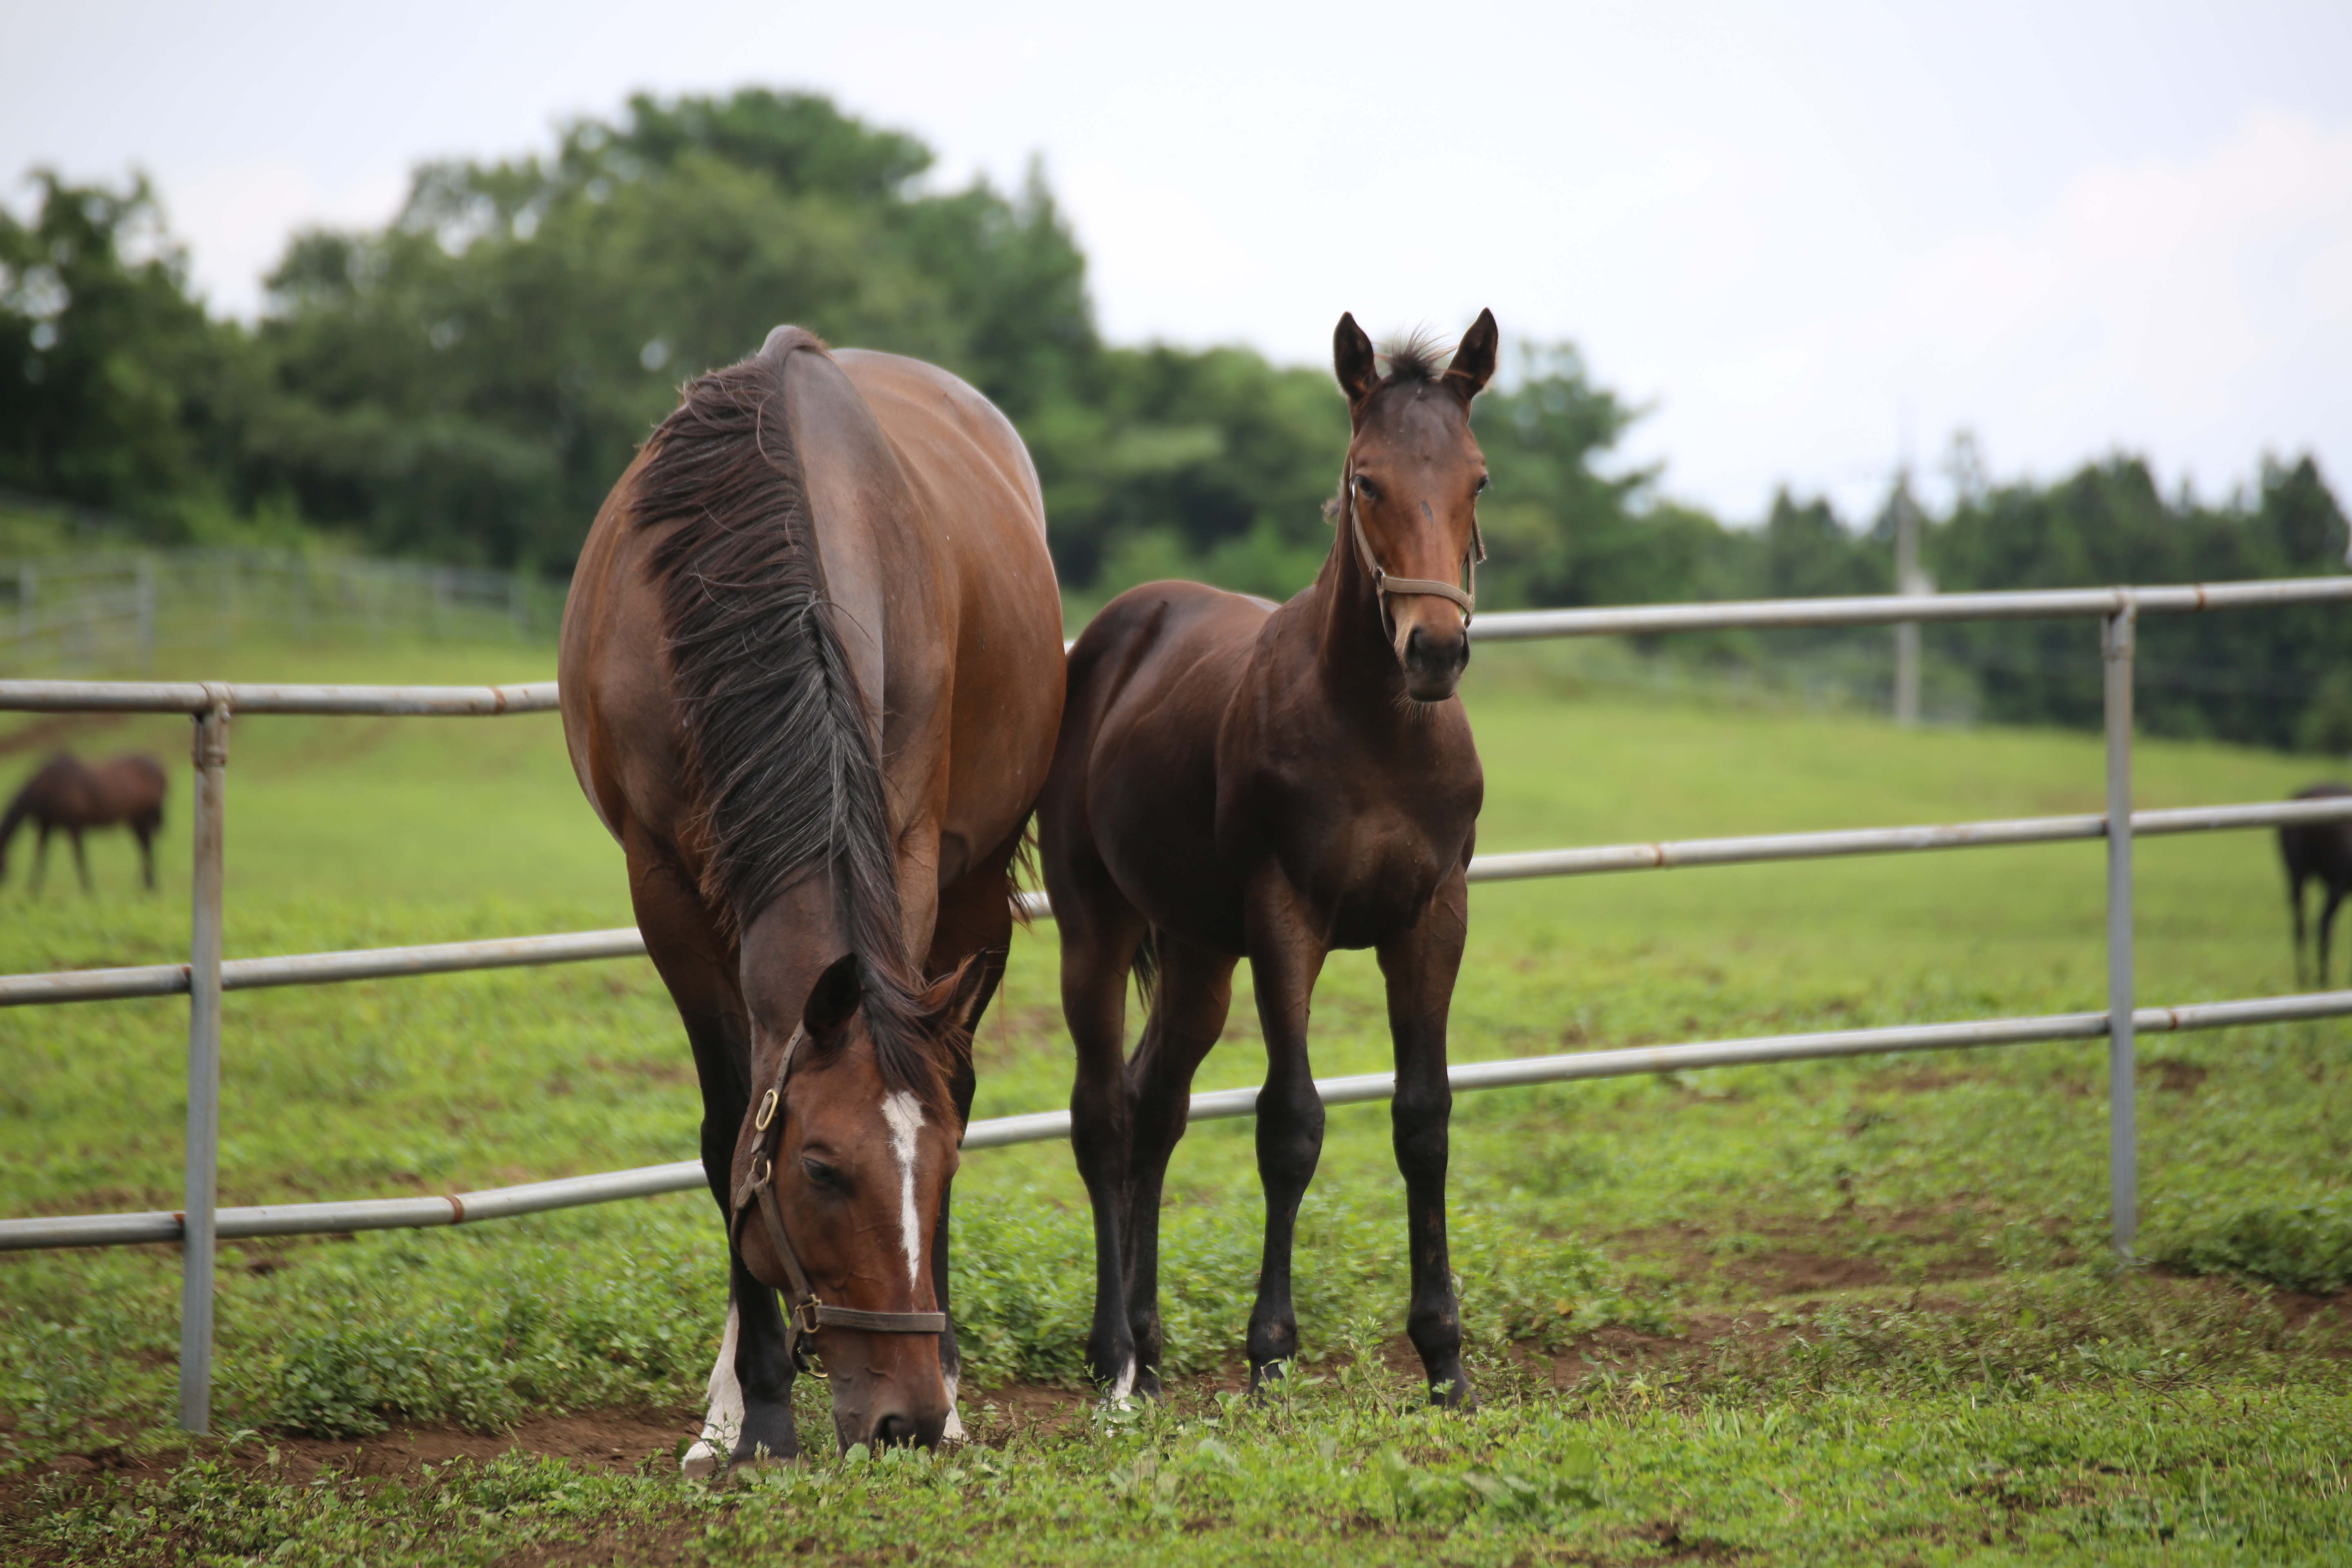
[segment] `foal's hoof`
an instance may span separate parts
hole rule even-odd
[[[1430,1404],[1432,1407],[1468,1414],[1478,1410],[1478,1400],[1467,1379],[1458,1374],[1451,1380],[1439,1379],[1432,1381],[1430,1386]]]

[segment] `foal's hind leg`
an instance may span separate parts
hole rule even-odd
[[[1249,892],[1247,938],[1257,1004],[1268,1057],[1268,1073],[1257,1102],[1256,1151],[1265,1205],[1265,1226],[1259,1281],[1245,1342],[1254,1392],[1297,1357],[1298,1342],[1291,1286],[1297,1212],[1319,1158],[1326,1114],[1312,1080],[1307,1033],[1312,991],[1328,951],[1298,910],[1292,890],[1278,870],[1269,870]]]
[[[1123,1226],[1131,1134],[1124,1050],[1125,1012],[1129,973],[1146,925],[1118,890],[1089,843],[1063,833],[1050,817],[1046,824],[1045,861],[1061,944],[1061,993],[1066,1021],[1075,1047],[1076,1073],[1071,1103],[1073,1152],[1088,1193],[1095,1234],[1096,1300],[1087,1346],[1087,1373],[1115,1399],[1132,1392],[1137,1363],[1124,1297]]]
[[[1433,1403],[1451,1406],[1475,1406],[1475,1399],[1460,1362],[1462,1331],[1450,1268],[1444,1201],[1449,1151],[1450,1090],[1447,1075],[1446,1034],[1450,1004],[1466,934],[1466,886],[1458,877],[1436,899],[1412,931],[1378,950],[1387,988],[1396,1065],[1396,1090],[1391,1109],[1394,1152],[1407,1188],[1409,1252],[1412,1285],[1406,1329],[1422,1360]]]
[[[1158,1289],[1159,1220],[1165,1172],[1174,1148],[1184,1133],[1191,1085],[1198,1065],[1220,1037],[1229,1012],[1235,957],[1207,952],[1160,932],[1154,935],[1160,968],[1150,1019],[1129,1068],[1131,1143],[1124,1240],[1127,1311],[1138,1364],[1135,1392],[1151,1397],[1160,1393],[1160,1369],[1163,1342]]]

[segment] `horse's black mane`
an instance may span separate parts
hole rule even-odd
[[[784,361],[794,349],[826,352],[812,334],[781,329],[754,357],[698,378],[654,435],[632,497],[635,527],[674,526],[652,557],[662,589],[668,662],[687,734],[688,768],[709,844],[703,895],[739,932],[783,890],[808,876],[830,872],[844,934],[859,961],[866,1017],[885,1082],[934,1101],[943,1089],[943,1066],[925,1041],[938,1033],[905,949],[875,716],[858,685],[830,616],[811,513],[785,412]]]

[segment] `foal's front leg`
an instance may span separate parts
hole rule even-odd
[[[1256,1150],[1266,1209],[1260,1280],[1245,1341],[1254,1392],[1297,1355],[1298,1339],[1292,1293],[1292,1268],[1297,1211],[1319,1159],[1326,1114],[1313,1082],[1307,1035],[1312,991],[1328,951],[1279,872],[1271,870],[1252,891],[1246,931],[1256,1000],[1268,1056],[1268,1073],[1257,1102]]]
[[[1451,1276],[1444,1207],[1451,1100],[1446,1049],[1447,1019],[1466,933],[1466,886],[1458,872],[1412,929],[1379,948],[1378,958],[1385,978],[1396,1067],[1395,1094],[1391,1106],[1393,1144],[1407,1192],[1411,1293],[1406,1329],[1423,1362],[1433,1405],[1473,1408],[1476,1399],[1460,1363],[1462,1330]]]

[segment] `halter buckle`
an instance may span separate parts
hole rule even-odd
[[[779,1104],[779,1090],[775,1088],[771,1088],[764,1094],[754,1118],[755,1131],[765,1132],[771,1125]]]

